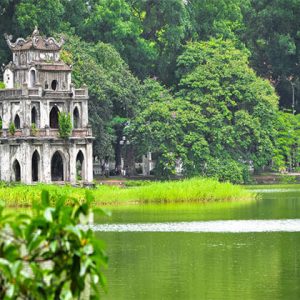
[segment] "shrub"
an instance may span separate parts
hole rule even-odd
[[[12,135],[14,135],[16,131],[16,128],[14,123],[10,123],[9,128],[9,133]]]
[[[35,123],[32,123],[31,126],[31,134],[34,136],[37,134],[38,130]]]
[[[69,113],[59,113],[59,134],[61,138],[66,138],[70,137],[72,130],[72,126],[71,117]]]
[[[106,257],[99,240],[97,240],[91,230],[85,231],[77,226],[83,219],[87,220],[90,214],[89,204],[91,200],[88,194],[85,202],[80,205],[75,199],[72,206],[65,205],[64,197],[57,198],[55,207],[50,207],[49,193],[43,190],[41,204],[36,204],[32,215],[22,214],[18,215],[14,214],[10,215],[3,212],[3,206],[0,207],[0,299],[80,299],[87,287],[89,282],[94,293],[99,296],[99,286],[104,287],[104,278],[100,270],[106,263]]]
[[[221,181],[227,181],[238,184],[241,184],[245,182],[247,178],[246,179],[248,173],[250,172],[246,169],[247,167],[242,164],[230,159],[218,160],[220,159],[211,159],[207,165],[207,169],[205,171],[205,175],[209,177],[213,177],[216,178]]]
[[[293,184],[297,183],[297,176],[287,175],[280,175],[279,178],[279,182],[282,184]]]

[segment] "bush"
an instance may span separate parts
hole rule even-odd
[[[287,175],[280,175],[279,178],[279,182],[282,184],[293,184],[297,183],[297,176]]]
[[[83,219],[87,220],[90,214],[89,203],[91,201],[90,196],[86,195],[87,199],[81,206],[75,199],[72,206],[65,205],[64,197],[56,199],[56,206],[51,208],[48,192],[43,191],[41,204],[36,205],[32,215],[23,214],[19,215],[14,214],[10,215],[3,212],[3,205],[0,209],[0,299],[79,299],[83,294],[89,282],[94,293],[99,296],[99,285],[104,287],[104,278],[100,269],[106,262],[106,256],[101,246],[91,230],[85,231],[77,226]]]
[[[233,160],[224,159],[224,160],[215,159],[215,160],[211,159],[207,165],[207,169],[205,171],[205,175],[209,177],[213,177],[221,181],[227,181],[238,184],[241,184],[247,181],[248,176],[249,172],[246,166]]]
[[[37,136],[36,135],[38,131],[37,127],[35,123],[32,123],[31,126],[31,133],[33,136]]]
[[[9,133],[12,135],[14,135],[16,131],[16,128],[14,123],[10,123],[9,128]]]
[[[69,113],[68,114],[64,113],[59,113],[59,134],[61,138],[66,138],[70,137],[72,130],[72,126],[71,117]]]

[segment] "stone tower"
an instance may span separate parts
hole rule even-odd
[[[11,36],[5,36],[8,45],[12,52],[13,60],[4,69],[3,80],[6,88],[0,91],[0,115],[2,127],[0,133],[0,179],[6,181],[20,181],[24,183],[64,181],[73,183],[79,180],[90,183],[93,179],[92,144],[93,139],[91,129],[88,123],[88,88],[75,89],[71,80],[71,67],[63,62],[60,58],[60,53],[63,41],[58,42],[53,38],[43,38],[36,28],[28,39],[18,38],[13,44]],[[70,113],[73,127],[71,136],[65,140],[59,136],[59,113]]]

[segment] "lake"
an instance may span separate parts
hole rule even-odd
[[[256,188],[260,195],[259,199],[253,201],[230,203],[192,204],[166,204],[120,207],[112,209],[112,218],[95,217],[97,235],[106,242],[109,259],[109,267],[105,272],[108,282],[108,293],[101,298],[118,300],[125,299],[207,299],[211,300],[238,299],[273,299],[300,299],[300,187],[291,186],[290,188]]]

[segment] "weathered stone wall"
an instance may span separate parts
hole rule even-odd
[[[40,160],[38,170],[39,177],[38,182],[51,183],[51,160],[55,152],[59,152],[63,160],[64,181],[73,182],[77,182],[76,161],[77,156],[80,150],[84,157],[82,165],[81,180],[87,182],[91,182],[93,178],[91,162],[92,162],[92,143],[86,143],[83,141],[62,142],[56,141],[33,141],[29,142],[14,140],[10,140],[10,143],[0,144],[0,179],[4,181],[15,181],[15,176],[14,163],[17,161],[20,165],[21,182],[28,184],[33,183],[32,176],[32,158],[35,151],[38,152]]]

